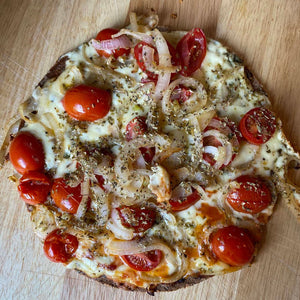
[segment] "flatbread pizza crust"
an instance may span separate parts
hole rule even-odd
[[[117,282],[110,279],[103,275],[101,277],[95,278],[90,277],[86,274],[83,272],[79,270],[77,270],[79,273],[99,282],[116,288],[120,288],[129,291],[143,292],[147,292],[150,295],[154,295],[155,292],[162,291],[174,291],[178,289],[185,288],[201,282],[214,276],[200,275],[202,274],[196,275],[196,274],[192,276],[185,278],[183,278],[175,282],[171,283],[151,284],[147,289],[125,283]]]
[[[146,292],[150,295],[154,295],[155,292],[162,291],[174,291],[178,289],[185,288],[201,282],[210,278],[214,276],[201,275],[201,274],[198,275],[196,274],[187,278],[183,278],[177,281],[172,283],[168,283],[154,284],[147,289],[125,283],[115,281],[103,275],[97,278],[90,277],[86,274],[80,270],[76,270],[79,274],[84,275],[100,283],[108,285],[112,287],[119,288],[129,291]],[[55,79],[65,70],[66,62],[68,59],[68,55],[62,55],[54,64],[43,78],[37,85],[42,88],[47,81],[50,80]],[[30,213],[32,210],[32,206],[27,204],[27,208]],[[251,78],[253,80],[253,74]]]
[[[108,285],[112,287],[119,288],[129,291],[146,292],[150,295],[154,295],[155,292],[162,291],[173,291],[190,286],[197,284],[212,277],[207,275],[195,274],[189,277],[181,279],[175,282],[171,283],[167,283],[153,284],[147,289],[133,285],[127,283],[117,282],[103,275],[97,278],[90,277],[86,274],[80,270],[75,269],[79,274],[84,275],[100,283]],[[57,78],[65,69],[67,61],[69,57],[66,55],[62,55],[54,64],[43,78],[37,85],[42,88],[48,80],[52,80]],[[245,66],[245,74],[250,83],[255,91],[262,93],[267,94],[260,83],[249,69]],[[28,212],[32,211],[31,205],[27,205]],[[262,242],[258,247],[262,244]]]
[[[118,282],[111,279],[104,275],[97,278],[91,277],[86,274],[82,271],[75,268],[80,274],[85,275],[101,283],[109,285],[113,287],[120,288],[127,290],[132,291],[146,292],[151,295],[154,295],[154,292],[161,291],[172,291],[190,286],[210,278],[213,276],[208,275],[194,274],[171,283],[166,283],[152,284],[147,288],[138,287],[138,286],[124,282]],[[67,62],[69,58],[67,54],[60,57],[53,66],[44,77],[38,84],[39,88],[43,88],[46,83],[51,80],[54,80],[65,71]],[[262,85],[247,67],[244,66],[245,75],[247,79],[251,85],[254,91],[268,96]],[[32,207],[31,205],[27,205],[28,212],[32,212]],[[294,208],[299,215],[300,211],[300,207]],[[261,244],[263,244],[263,238],[257,247],[260,248]],[[231,50],[230,53],[234,53]]]

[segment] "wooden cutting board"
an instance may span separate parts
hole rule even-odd
[[[173,0],[166,1],[92,0],[87,1],[73,0],[0,0],[0,106],[0,119],[2,139],[6,124],[15,113],[19,104],[29,96],[35,86],[60,55],[94,36],[102,27],[119,27],[124,25],[129,10],[145,12],[152,8],[159,13],[161,24],[174,29],[190,29],[195,26],[202,27],[208,36],[218,39],[238,53],[244,58],[245,62],[264,85],[272,99],[274,110],[283,121],[285,132],[296,148],[300,149],[300,50],[300,0],[272,0],[256,1],[236,0],[203,1]],[[62,265],[49,262],[44,256],[41,242],[34,236],[24,204],[18,198],[16,187],[6,179],[12,172],[11,166],[7,166],[1,171],[0,194],[0,299],[153,299],[149,295],[122,291],[101,285],[70,270],[66,271]],[[256,262],[249,268],[226,276],[216,277],[192,287],[169,293],[158,293],[156,299],[230,299],[300,299],[300,226],[282,201],[278,206],[268,228],[267,238]],[[293,174],[294,180],[300,184],[300,175]]]

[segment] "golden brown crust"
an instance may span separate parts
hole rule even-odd
[[[104,275],[100,277],[96,278],[91,278],[101,283],[103,283],[112,286],[112,287],[121,288],[128,291],[131,291],[146,292],[151,295],[154,295],[155,292],[162,291],[173,291],[178,289],[187,287],[201,282],[213,276],[204,275],[198,274],[196,274],[186,278],[183,278],[177,281],[172,283],[168,283],[154,284],[147,288],[143,288],[132,285],[126,283],[116,282],[111,279],[108,278]],[[83,272],[79,270],[77,270],[79,273],[84,275],[90,278],[90,277]]]
[[[69,57],[66,55],[64,55],[60,57],[56,62],[50,69],[48,72],[39,83],[38,86],[40,86],[42,88],[47,81],[54,78],[55,80],[65,69],[66,61],[67,61]]]
[[[107,276],[103,275],[97,278],[91,278],[101,283],[109,285],[113,287],[120,288],[129,291],[147,292],[149,294],[153,296],[155,292],[162,291],[173,291],[178,289],[187,287],[201,282],[214,276],[203,275],[199,274],[195,274],[172,283],[168,283],[152,284],[147,288],[143,288],[127,283],[118,282],[106,277]],[[65,69],[66,65],[66,61],[68,60],[68,55],[63,55],[58,59],[54,65],[38,84],[38,86],[43,87],[48,80],[57,78]],[[255,91],[262,93],[266,95],[266,93],[263,88],[263,87],[246,66],[245,68],[245,74],[250,83]],[[76,270],[80,273],[90,278],[87,274],[79,270]],[[29,212],[30,212],[32,207],[30,205],[26,205]]]
[[[267,94],[264,90],[262,85],[261,84],[256,78],[250,70],[246,67],[244,67],[244,69],[245,75],[251,84],[252,88],[254,89],[254,91],[267,95]]]

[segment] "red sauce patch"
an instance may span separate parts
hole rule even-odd
[[[199,209],[199,211],[202,216],[207,218],[208,222],[212,223],[220,220],[224,219],[224,214],[217,208],[209,205],[205,203],[203,203]]]

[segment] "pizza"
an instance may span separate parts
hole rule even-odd
[[[54,262],[63,264],[101,282],[131,290],[147,291],[152,294],[156,291],[169,291],[199,282],[212,276],[236,271],[255,262],[266,228],[278,198],[283,198],[299,217],[300,190],[288,182],[287,168],[298,163],[300,158],[289,143],[282,130],[281,122],[272,110],[270,102],[263,88],[237,55],[217,41],[206,37],[199,27],[188,32],[159,30],[157,15],[137,16],[132,12],[128,27],[119,30],[110,28],[101,30],[96,37],[62,56],[34,90],[30,98],[19,106],[19,115],[12,120],[1,150],[1,159],[8,158],[16,171],[11,177],[27,206],[35,232],[41,240],[46,257]]]

